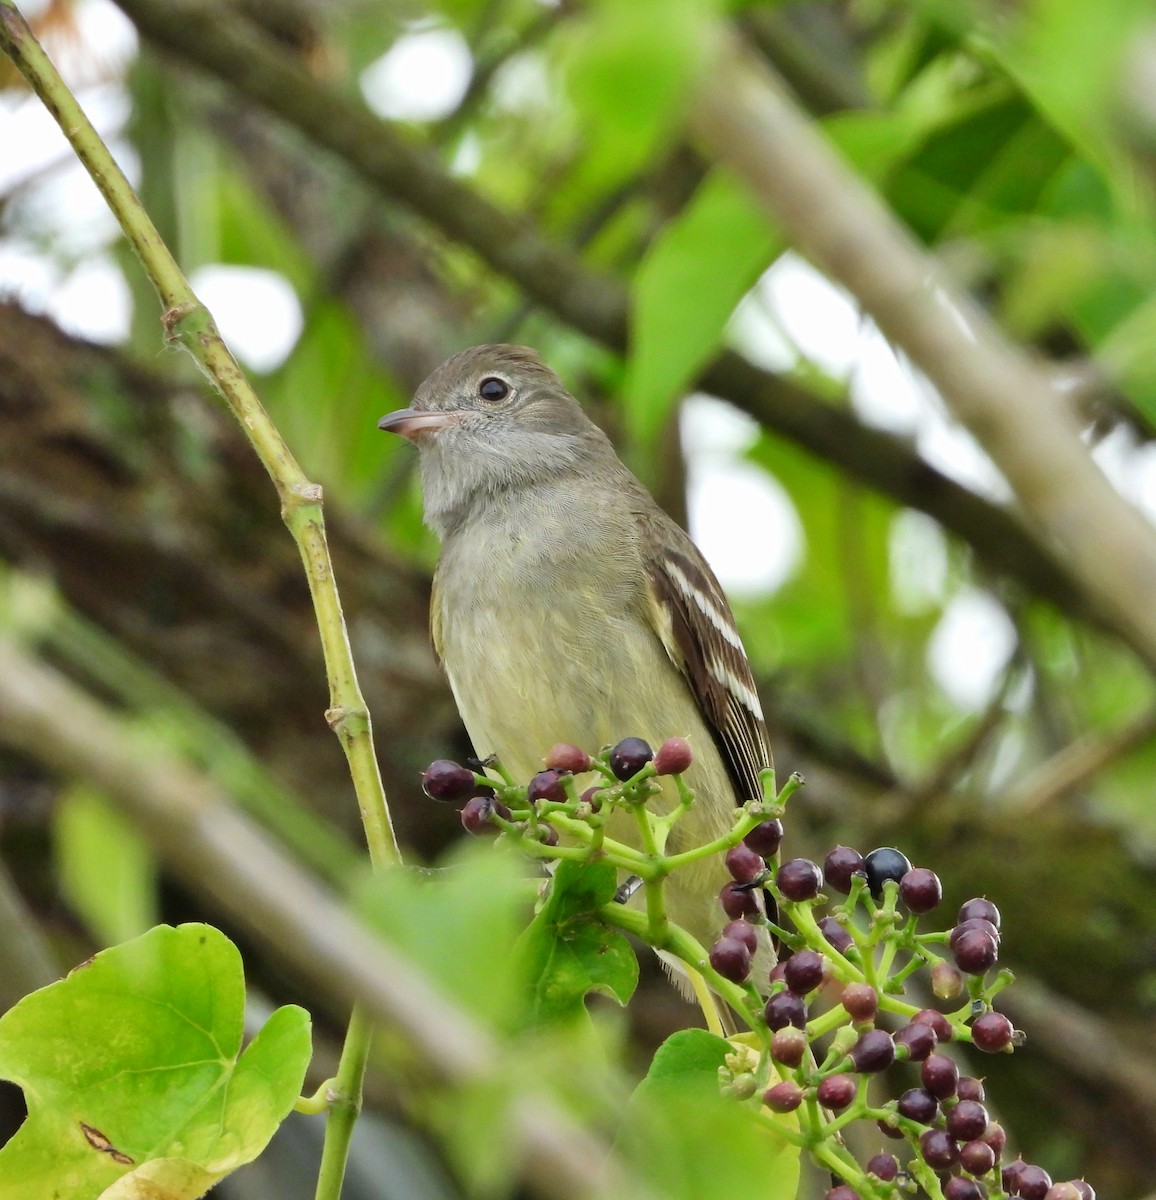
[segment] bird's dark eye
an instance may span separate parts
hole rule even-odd
[[[502,400],[508,396],[510,391],[509,385],[503,380],[497,377],[487,377],[481,381],[478,387],[478,394],[484,401],[495,402]]]

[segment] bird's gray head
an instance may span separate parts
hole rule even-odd
[[[417,390],[412,407],[385,415],[378,427],[399,434],[414,442],[420,450],[425,519],[442,536],[469,518],[475,506],[513,488],[545,481],[575,469],[592,456],[605,454],[610,448],[607,440],[556,376],[531,348],[500,344],[476,346],[456,354],[436,369]]]

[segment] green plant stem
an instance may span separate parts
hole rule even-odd
[[[401,862],[373,746],[370,717],[358,682],[324,530],[321,487],[308,480],[222,339],[208,310],[200,303],[128,181],[11,0],[0,0],[0,44],[57,122],[104,197],[161,299],[166,339],[183,345],[216,387],[245,432],[276,487],[285,522],[299,548],[311,592],[326,665],[330,696],[326,717],[346,755],[374,867]],[[340,1101],[329,1110],[317,1200],[338,1200],[352,1126],[360,1105],[360,1090],[371,1039],[368,1017],[355,1006],[342,1056],[338,1090]]]

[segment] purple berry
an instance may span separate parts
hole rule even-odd
[[[996,942],[985,933],[975,930],[967,930],[954,942],[953,955],[956,963],[960,970],[970,975],[981,975],[996,963],[998,956],[998,948]]]
[[[797,858],[789,861],[781,866],[775,877],[775,884],[781,894],[788,900],[799,902],[811,900],[818,896],[823,884],[823,875],[817,864],[805,858]]]
[[[1083,1178],[1071,1181],[1080,1197],[1080,1200],[1096,1200],[1096,1194],[1093,1188]]]
[[[1007,1135],[1003,1127],[997,1122],[991,1121],[979,1140],[991,1147],[997,1161],[1001,1158],[1006,1147]]]
[[[864,983],[851,983],[844,988],[840,998],[844,1008],[855,1024],[873,1021],[878,1008],[878,996],[874,988]]]
[[[1014,1029],[1009,1019],[1001,1013],[990,1011],[976,1018],[971,1025],[971,1030],[973,1042],[977,1049],[989,1053],[997,1053],[1008,1049],[1012,1044]]]
[[[761,910],[753,888],[732,881],[723,886],[719,894],[719,900],[727,916],[732,919],[750,918],[759,915]]]
[[[778,850],[783,837],[783,827],[780,819],[772,819],[762,822],[749,831],[743,840],[744,844],[765,859],[773,856]]]
[[[898,1174],[899,1167],[897,1159],[893,1155],[886,1153],[879,1153],[870,1158],[866,1165],[867,1172],[884,1182],[889,1182],[895,1180]]]
[[[902,1093],[897,1102],[897,1111],[904,1117],[924,1125],[928,1125],[933,1122],[938,1112],[938,1103],[935,1097],[924,1088],[912,1088]]]
[[[759,943],[758,935],[755,927],[746,921],[741,919],[729,922],[723,929],[720,936],[724,938],[731,938],[742,942],[747,948],[751,955],[755,954],[758,949]]]
[[[824,877],[831,887],[842,894],[848,894],[851,888],[852,876],[864,870],[864,859],[858,851],[850,847],[840,845],[833,848],[826,856],[823,867]]]
[[[574,774],[580,774],[588,771],[592,768],[593,762],[591,756],[585,751],[575,745],[567,743],[556,743],[547,753],[544,759],[544,765],[549,769]]]
[[[962,905],[957,916],[957,923],[962,923],[973,918],[980,918],[990,921],[998,931],[1000,927],[1001,919],[998,908],[984,897],[970,899]]]
[[[853,1188],[845,1184],[831,1188],[824,1194],[824,1200],[858,1200],[858,1195]]]
[[[735,983],[743,983],[749,975],[751,963],[751,953],[743,942],[736,939],[724,937],[713,943],[709,957],[711,966],[723,977]]]
[[[556,769],[548,769],[538,773],[530,780],[527,791],[527,798],[532,803],[543,801],[564,802],[567,798],[566,791],[562,781],[563,773]]]
[[[1001,1185],[1004,1192],[1010,1196],[1018,1196],[1020,1180],[1024,1171],[1027,1169],[1027,1165],[1021,1157],[1003,1168],[1001,1174]]]
[[[947,1111],[946,1122],[946,1129],[954,1137],[961,1141],[969,1141],[981,1137],[988,1125],[989,1117],[986,1107],[977,1101],[961,1099]]]
[[[917,1012],[912,1018],[912,1023],[923,1023],[932,1028],[940,1042],[948,1042],[952,1040],[953,1032],[952,1024],[945,1015],[933,1009],[925,1008]]]
[[[979,931],[988,935],[999,946],[1001,939],[1000,932],[993,923],[982,918],[974,917],[957,924],[950,930],[948,944],[950,949],[954,949],[957,940],[966,933],[970,931]]]
[[[770,997],[764,1008],[764,1017],[768,1026],[774,1032],[789,1025],[801,1029],[805,1026],[807,1017],[807,1007],[802,998],[789,991],[782,991]]]
[[[473,772],[451,760],[434,760],[422,774],[422,788],[426,795],[433,799],[453,803],[467,800],[479,789]]]
[[[612,748],[609,758],[610,769],[616,778],[624,782],[631,779],[648,764],[654,757],[653,751],[647,742],[640,738],[629,737],[622,740]]]
[[[763,1099],[764,1103],[775,1112],[784,1113],[793,1111],[799,1107],[803,1098],[803,1091],[797,1084],[791,1081],[782,1081],[769,1088],[764,1092]]]
[[[946,1181],[943,1190],[944,1200],[986,1200],[987,1194],[986,1189],[977,1181],[960,1176],[953,1176]]]
[[[899,881],[900,897],[910,912],[917,914],[927,913],[936,907],[942,899],[942,885],[938,876],[932,871],[926,868],[913,868],[904,874]]]
[[[734,880],[741,883],[747,883],[755,880],[767,870],[762,857],[746,846],[741,843],[728,851],[725,856],[725,865]]]
[[[913,1022],[900,1028],[894,1035],[893,1039],[897,1047],[903,1047],[907,1050],[906,1059],[919,1063],[930,1055],[938,1043],[938,1039],[934,1031],[929,1025],[919,1022]]]
[[[1018,1185],[1020,1197],[1024,1200],[1043,1200],[1052,1184],[1049,1174],[1041,1167],[1028,1164],[1020,1172]]]
[[[784,977],[789,989],[800,995],[805,995],[812,991],[822,983],[827,974],[827,959],[822,955],[808,949],[798,951],[786,960],[784,967]]]
[[[603,806],[602,788],[598,785],[592,785],[584,790],[581,794],[579,798],[581,802],[589,805],[592,812],[599,812]]]
[[[844,954],[853,946],[853,938],[834,916],[828,916],[818,920],[818,926],[824,937],[839,953]]]
[[[492,822],[495,815],[509,821],[511,814],[505,805],[490,796],[473,796],[461,810],[460,817],[463,827],[473,835],[500,833],[500,829]]]
[[[887,1120],[881,1119],[875,1122],[881,1133],[892,1139],[901,1140],[905,1137],[903,1130],[897,1124],[893,1125],[889,1124]]]
[[[802,1029],[790,1024],[774,1031],[771,1048],[771,1056],[777,1062],[791,1068],[796,1067],[801,1063],[807,1047],[806,1035]]]
[[[955,1096],[959,1075],[958,1068],[952,1059],[940,1054],[932,1054],[922,1063],[920,1072],[922,1084],[932,1095],[941,1100]]]
[[[959,1149],[955,1140],[943,1130],[928,1130],[920,1135],[920,1148],[925,1162],[934,1170],[941,1171],[949,1169],[958,1161]]]
[[[959,1100],[975,1101],[981,1103],[985,1102],[986,1096],[982,1080],[972,1076],[961,1076],[958,1081],[956,1095]]]
[[[977,1176],[984,1176],[993,1168],[996,1161],[996,1156],[991,1146],[981,1140],[974,1140],[966,1143],[960,1148],[960,1165],[971,1174]]]
[[[870,1029],[862,1034],[849,1052],[854,1068],[861,1073],[873,1073],[884,1070],[891,1065],[895,1057],[895,1047],[890,1034],[881,1029]]]
[[[853,1077],[846,1074],[834,1074],[821,1080],[816,1091],[816,1096],[820,1104],[835,1111],[846,1108],[856,1096],[857,1086]]]
[[[1044,1200],[1081,1200],[1081,1195],[1073,1181],[1055,1182],[1048,1190]]]

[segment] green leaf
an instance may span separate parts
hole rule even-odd
[[[633,293],[632,351],[624,387],[624,403],[630,428],[637,439],[649,441],[659,430],[675,399],[722,342],[727,321],[737,305],[781,247],[781,239],[747,189],[723,167],[711,170],[681,214],[667,225],[649,249],[637,271]]]
[[[54,837],[57,863],[63,889],[71,903],[103,943],[110,946],[141,934],[156,922],[156,871],[153,857],[131,824],[89,787],[75,786],[65,793],[55,812]]]
[[[261,1152],[298,1097],[310,1055],[309,1014],[294,1005],[278,1009],[243,1053],[244,981],[240,954],[226,937],[208,925],[188,924],[178,927],[160,926],[129,942],[102,952],[60,981],[25,998],[0,1018],[0,1075],[23,1088],[30,1115],[0,1153],[0,1195],[5,1200],[40,1200],[57,1195],[72,1200],[162,1195],[168,1200],[191,1200]]]
[[[616,869],[605,863],[586,864],[564,861],[558,865],[548,899],[520,941],[519,948],[532,989],[531,1016],[536,1022],[547,1023],[570,1018],[585,1012],[584,997],[591,991],[601,991],[625,1006],[638,982],[638,961],[632,948],[624,935],[608,927],[596,916],[599,908],[612,900],[617,886]]]
[[[716,1200],[720,1196],[739,1195],[766,1200],[794,1200],[799,1183],[799,1150],[776,1135],[772,1127],[762,1121],[753,1106],[721,1095],[717,1072],[732,1049],[728,1042],[700,1029],[677,1032],[660,1047],[647,1074],[632,1098],[620,1144],[624,1153],[648,1181],[654,1193],[677,1200]]]
[[[524,976],[514,948],[528,920],[533,892],[528,888],[526,861],[496,845],[460,844],[438,871],[426,876],[404,868],[388,870],[367,879],[358,900],[362,911],[390,942],[422,969],[446,995],[467,1005],[472,1015],[498,1029],[516,1029],[524,1009]]]
[[[581,19],[567,23],[566,78],[570,96],[586,135],[589,151],[581,169],[586,187],[605,190],[624,180],[648,162],[665,138],[676,129],[692,93],[693,76],[706,64],[713,16],[719,0],[601,0],[590,5]]]

